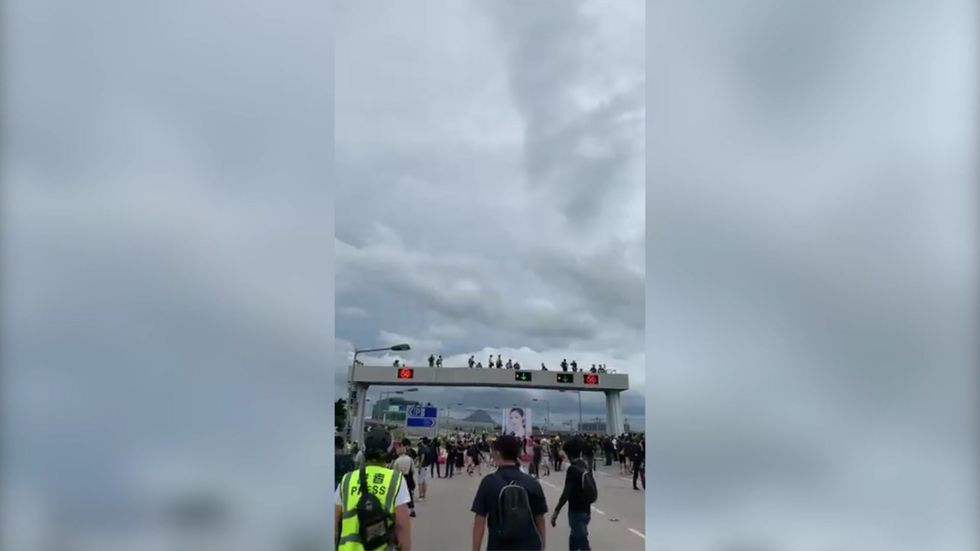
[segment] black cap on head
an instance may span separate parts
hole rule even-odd
[[[383,429],[376,429],[366,433],[364,439],[365,453],[376,452],[384,452],[391,446],[391,438],[387,431]]]

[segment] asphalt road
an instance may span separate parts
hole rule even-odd
[[[465,471],[451,479],[429,479],[427,499],[416,503],[417,518],[412,519],[412,548],[416,551],[470,551],[473,515],[469,510],[482,477],[466,475]],[[596,477],[600,497],[594,505],[589,529],[591,548],[603,551],[641,551],[645,548],[644,513],[644,492],[632,490],[631,477],[620,477],[618,464],[605,468],[600,458]],[[567,505],[560,514],[556,529],[548,525],[546,536],[546,551],[567,551],[569,532],[566,517]],[[558,501],[564,481],[565,471],[540,478],[551,512]],[[484,466],[484,477],[491,471]],[[482,547],[486,546],[486,535]]]

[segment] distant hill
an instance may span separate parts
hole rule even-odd
[[[484,410],[477,410],[472,413],[463,420],[469,422],[482,423],[495,423],[494,419]]]

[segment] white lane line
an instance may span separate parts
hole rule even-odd
[[[557,488],[558,487],[548,481],[540,480],[540,482],[553,488]]]
[[[606,513],[593,506],[592,505],[592,509],[598,513],[602,515],[605,515]]]
[[[642,533],[634,529],[630,528],[628,530],[634,534],[644,539],[645,539],[645,535]]]

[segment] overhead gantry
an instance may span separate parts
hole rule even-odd
[[[619,373],[602,373],[529,370],[513,370],[486,368],[392,367],[356,365],[351,367],[351,440],[362,441],[366,394],[371,385],[402,386],[485,387],[556,390],[590,392],[602,392],[606,395],[607,417],[607,432],[614,435],[624,432],[620,393],[629,389],[628,375]]]

